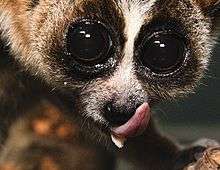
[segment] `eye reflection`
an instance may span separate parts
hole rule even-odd
[[[84,21],[84,20],[76,24],[74,24],[69,28],[67,36],[67,47],[68,53],[70,53],[73,58],[80,63],[84,64],[93,65],[102,62],[109,57],[109,54],[113,46],[112,40],[109,32],[107,29],[101,22],[97,21]]]
[[[172,33],[163,32],[159,32],[155,34],[154,34],[149,38],[150,37],[145,38],[141,46],[141,52],[140,57],[142,64],[152,70],[153,72],[158,73],[168,73],[174,71],[179,68],[185,59],[186,55],[186,44],[184,39],[180,36],[176,34]]]

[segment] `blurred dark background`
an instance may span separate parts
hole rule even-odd
[[[209,71],[204,79],[203,78],[202,85],[197,89],[196,93],[185,99],[171,103],[162,103],[159,107],[155,109],[156,114],[160,123],[160,127],[164,133],[169,135],[184,143],[185,142],[190,142],[203,137],[212,138],[216,139],[220,141],[220,79],[220,42],[215,48],[213,57],[210,63]]]

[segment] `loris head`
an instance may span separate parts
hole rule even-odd
[[[71,95],[78,95],[77,99],[72,101],[78,108],[72,108],[74,112],[78,111],[80,115],[90,122],[93,130],[107,137],[111,133],[125,137],[134,136],[145,128],[149,120],[150,107],[158,101],[166,99],[173,99],[184,96],[193,91],[206,69],[211,54],[211,50],[214,43],[213,36],[216,32],[216,15],[218,11],[218,0],[150,0],[46,0],[28,1],[23,4],[25,14],[21,16],[25,20],[20,23],[11,20],[11,26],[15,28],[9,32],[15,38],[19,39],[21,35],[25,37],[25,41],[13,46],[24,50],[20,50],[23,54],[16,58],[35,75],[39,76],[54,88],[66,92]]]

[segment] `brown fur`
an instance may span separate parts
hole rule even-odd
[[[216,4],[220,3],[220,1],[218,0],[196,0],[196,1],[202,8],[207,9],[208,7],[212,7],[218,5]]]

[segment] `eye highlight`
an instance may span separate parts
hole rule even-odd
[[[110,55],[113,48],[113,43],[112,38],[110,32],[104,24],[98,21],[84,19],[79,22],[76,23],[69,27],[69,29],[67,35],[67,51],[71,56],[71,57],[79,63],[85,65],[93,65],[97,64],[102,63],[109,58],[109,54]]]
[[[161,31],[154,33],[149,37],[145,37],[141,45],[140,50],[140,58],[141,64],[148,68],[153,72],[159,74],[167,74],[173,72],[179,68],[180,68],[184,61],[186,57],[187,48],[186,43],[186,41],[184,37],[178,34],[172,32],[166,31]]]

